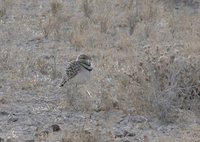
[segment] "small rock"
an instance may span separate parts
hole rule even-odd
[[[9,124],[10,122],[14,122],[18,121],[18,118],[12,117],[13,118],[9,118],[8,120]]]
[[[39,136],[46,137],[49,135],[49,131],[45,130],[44,131],[40,131],[35,134],[35,137],[41,137]]]
[[[145,135],[144,138],[144,142],[149,142],[148,136]]]
[[[126,136],[132,137],[137,136],[135,135],[137,134],[133,133],[128,132]]]
[[[51,126],[53,130],[53,132],[56,132],[61,130],[59,126],[59,125],[54,124],[54,125]]]
[[[4,98],[0,98],[0,103],[2,104],[4,104],[8,101]]]
[[[157,130],[163,133],[168,133],[177,127],[178,126],[172,125],[166,125],[168,126],[163,125],[159,127],[158,126]]]
[[[35,140],[25,140],[25,142],[35,142]]]
[[[84,130],[84,134],[86,134],[90,135],[92,133],[88,130]]]
[[[129,140],[125,140],[122,142],[131,142]]]
[[[42,57],[43,58],[48,60],[52,58],[56,58],[52,55],[48,54],[43,54]]]
[[[5,141],[7,142],[12,142],[12,138],[11,140],[10,138]]]
[[[0,142],[4,142],[4,139],[2,138],[0,138]]]
[[[145,117],[141,116],[128,116],[124,118],[119,122],[118,121],[119,124],[128,125],[130,123],[142,123],[147,122],[147,119]]]
[[[9,113],[4,111],[2,111],[1,113],[0,111],[0,115],[9,115]]]
[[[113,136],[114,135],[116,137],[125,137],[127,135],[127,131],[120,128],[114,128]]]

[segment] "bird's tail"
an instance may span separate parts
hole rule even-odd
[[[60,87],[63,87],[64,85],[67,81],[64,77],[60,85]]]

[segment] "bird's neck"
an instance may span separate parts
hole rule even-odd
[[[79,60],[77,61],[88,66],[91,66],[91,63],[87,60]]]
[[[87,70],[90,71],[92,71],[93,68],[91,67],[91,63],[90,63],[86,61],[79,61],[79,62],[81,65],[82,66]]]

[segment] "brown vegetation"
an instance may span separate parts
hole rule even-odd
[[[98,112],[122,111],[126,115],[143,115],[153,119],[157,119],[164,124],[184,123],[184,112],[192,112],[199,118],[200,100],[200,51],[199,42],[200,30],[199,20],[200,16],[199,6],[199,2],[192,0],[188,2],[184,1],[177,2],[169,0],[165,1],[145,0],[117,0],[113,1],[107,0],[77,0],[72,2],[55,0],[51,0],[46,4],[42,10],[38,9],[32,13],[20,13],[21,11],[16,12],[19,4],[24,3],[17,0],[15,3],[9,0],[2,0],[0,4],[0,23],[5,32],[0,33],[1,46],[0,51],[0,71],[2,83],[0,85],[4,93],[0,100],[6,100],[3,104],[11,102],[12,97],[7,97],[21,91],[34,92],[39,98],[47,95],[66,95],[66,98],[55,103],[55,107],[62,111],[67,109],[89,113]],[[84,88],[76,89],[72,84],[61,90],[57,85],[65,69],[66,63],[79,54],[83,52],[92,56],[93,59],[94,69],[90,83]],[[99,141],[99,137],[92,133],[88,133],[81,129],[80,132],[72,134],[64,134],[62,142],[94,142]],[[34,0],[32,4],[40,6],[41,2]],[[171,141],[166,137],[158,141]],[[9,18],[14,21],[8,22]],[[14,20],[8,16],[15,17]],[[30,20],[30,15],[34,18]],[[16,7],[13,11],[12,7]]]

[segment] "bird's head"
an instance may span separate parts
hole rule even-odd
[[[82,54],[77,57],[77,61],[83,62],[84,63],[90,66],[91,64],[91,60],[92,60],[90,56],[83,54]]]

